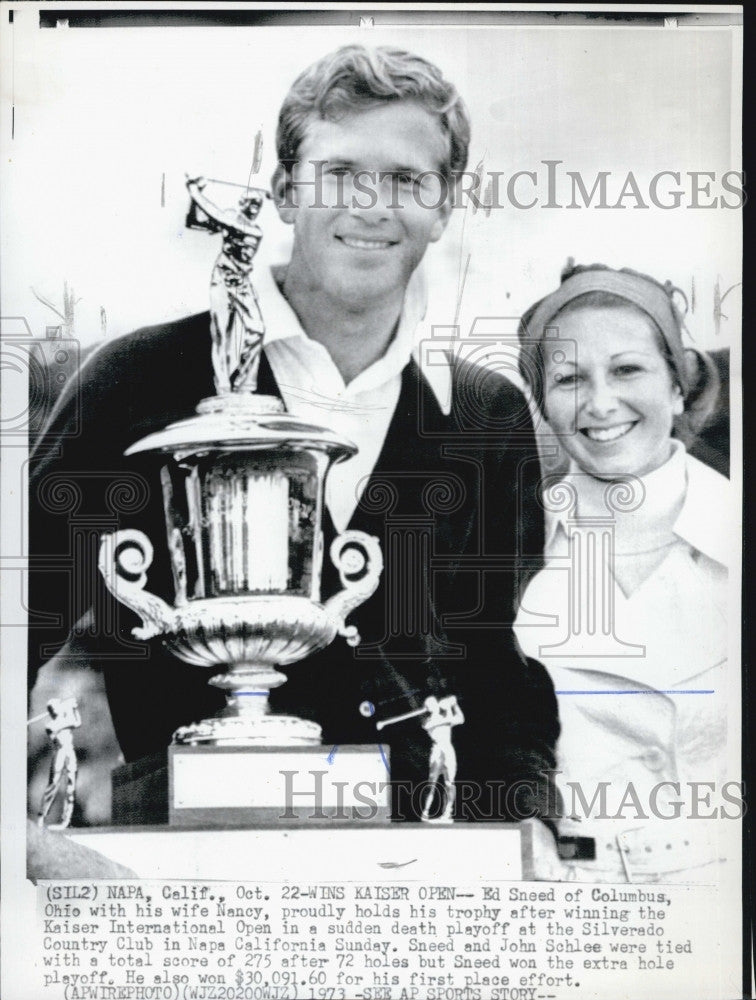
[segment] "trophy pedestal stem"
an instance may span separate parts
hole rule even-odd
[[[286,682],[286,676],[278,671],[273,665],[267,664],[243,663],[237,663],[231,665],[225,673],[215,675],[209,680],[209,684],[226,692],[228,700],[249,695],[263,695],[267,706],[267,696],[269,691],[280,686]]]
[[[234,664],[226,673],[213,676],[208,684],[225,691],[227,704],[218,715],[194,725],[182,727],[174,733],[173,742],[180,745],[243,746],[319,746],[321,741],[321,728],[316,723],[291,716],[270,714],[269,691],[286,682],[286,677],[269,664],[241,664]]]

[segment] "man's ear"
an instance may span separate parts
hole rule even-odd
[[[437,217],[432,226],[429,237],[429,242],[435,242],[439,240],[443,234],[447,226],[451,216],[452,206],[451,191],[437,211]]]
[[[297,209],[295,201],[295,189],[292,179],[292,172],[279,163],[274,172],[271,183],[273,196],[279,216],[284,223],[289,225],[294,223]]]

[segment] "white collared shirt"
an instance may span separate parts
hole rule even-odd
[[[612,515],[616,534],[625,544],[632,541],[632,535],[647,534],[653,523],[668,522],[674,536],[724,566],[728,565],[731,540],[726,518],[718,513],[724,505],[729,483],[721,474],[689,455],[681,441],[673,438],[671,459],[658,469],[641,478],[643,500],[639,503],[632,502],[627,510],[622,509],[621,500],[613,507],[607,507],[605,497],[610,485],[581,472],[572,461],[563,481],[567,483],[574,482],[577,495],[577,511],[553,508],[546,502],[544,554],[546,558],[567,554],[564,542],[569,534],[569,520],[574,517]],[[621,543],[616,546],[617,554],[624,554],[626,548]]]
[[[727,592],[729,480],[689,455],[679,441],[668,464],[640,479],[642,500],[637,510],[606,510],[601,494],[612,486],[577,473],[567,474],[562,483],[575,486],[578,510],[549,510],[546,519],[546,565],[527,586],[514,629],[524,651],[551,668],[559,665],[567,669],[591,667],[664,688],[680,683],[722,659],[727,653],[726,605]],[[659,540],[663,544],[662,555],[646,578],[625,595],[615,581],[614,570],[622,558],[642,557]],[[669,540],[648,533],[649,521],[663,521],[671,511]],[[604,535],[610,526],[614,539],[611,552],[606,551]],[[638,518],[638,544],[633,547],[634,519]]]
[[[420,365],[417,346],[417,328],[425,314],[426,300],[425,282],[418,268],[410,280],[396,333],[384,354],[347,385],[326,347],[307,336],[294,311],[283,295],[269,266],[259,265],[254,272],[253,279],[265,324],[264,349],[288,411],[311,423],[327,427],[340,434],[358,447],[357,455],[332,467],[327,479],[325,500],[337,531],[345,530],[377,461],[399,398],[403,370],[413,355]],[[435,364],[423,367],[423,371],[443,412],[449,414],[451,397],[451,372],[448,366]]]
[[[649,510],[639,509],[640,519],[667,519],[672,541],[662,538],[664,557],[641,583],[626,595],[615,582],[606,543],[599,501],[610,483],[582,489],[580,477],[571,476],[577,492],[577,510],[555,511],[547,516],[546,565],[526,587],[514,629],[524,653],[542,661],[555,684],[562,727],[557,754],[562,783],[610,781],[617,792],[631,779],[640,793],[645,782],[720,779],[725,767],[728,700],[728,564],[733,545],[727,541],[728,519],[732,506],[729,480],[686,453],[679,443],[667,466],[641,478]],[[618,554],[644,555],[640,541],[633,552],[633,512],[614,512]]]

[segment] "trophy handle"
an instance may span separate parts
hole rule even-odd
[[[378,539],[358,530],[349,530],[337,536],[330,548],[330,558],[339,572],[340,580],[344,589],[325,602],[325,609],[338,623],[338,634],[345,637],[350,646],[359,645],[360,637],[355,625],[346,626],[346,619],[351,612],[371,596],[377,588],[384,566],[382,553]]]
[[[146,572],[153,560],[153,547],[145,533],[135,529],[124,529],[101,537],[98,566],[107,588],[118,600],[142,618],[142,626],[133,628],[132,633],[136,639],[146,640],[165,633],[173,627],[174,609],[159,597],[145,590]]]

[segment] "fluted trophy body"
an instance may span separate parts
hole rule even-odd
[[[256,394],[256,378],[264,332],[261,312],[250,279],[253,257],[262,234],[254,221],[264,193],[245,190],[236,210],[220,210],[207,196],[203,179],[188,180],[192,203],[187,224],[223,234],[223,248],[212,275],[210,346],[218,395],[201,401],[194,416],[134,443],[125,454],[156,453],[162,456],[161,483],[175,594],[173,606],[145,589],[153,552],[152,541],[135,528],[102,537],[99,566],[108,589],[143,619],[134,636],[143,640],[159,637],[177,657],[189,664],[216,670],[209,683],[226,691],[227,704],[220,716],[182,727],[174,735],[174,743],[226,745],[306,745],[320,742],[320,727],[314,722],[269,713],[268,692],[287,680],[277,667],[289,665],[328,645],[340,633],[351,645],[360,642],[355,628],[346,624],[346,616],[376,590],[383,566],[378,540],[361,532],[347,531],[336,538],[328,555],[338,569],[343,589],[323,604],[320,593],[323,552],[322,518],[326,477],[330,466],[355,454],[355,447],[328,429],[305,423],[285,411],[281,399]]]

